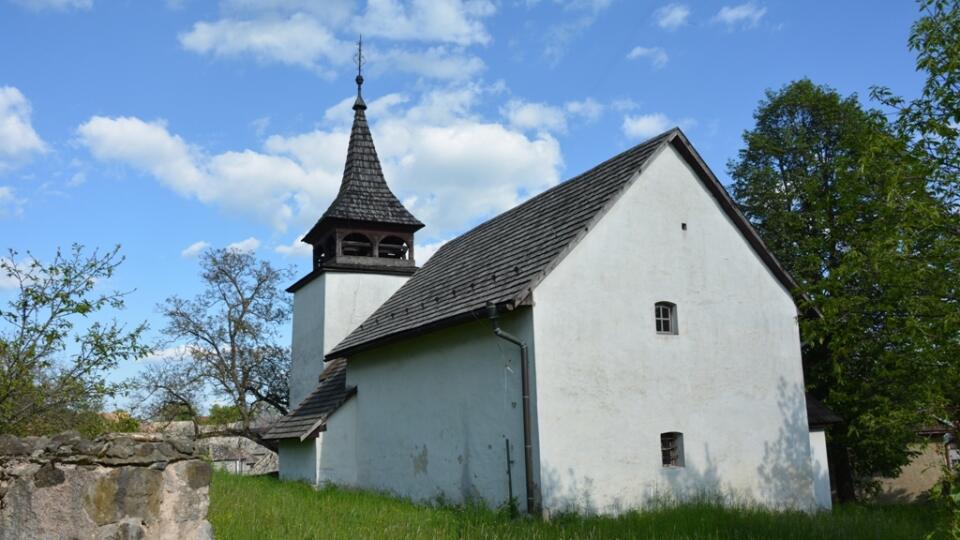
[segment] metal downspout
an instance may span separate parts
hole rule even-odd
[[[534,515],[536,511],[534,492],[533,465],[533,453],[531,427],[530,393],[528,347],[522,340],[500,328],[498,322],[498,311],[495,305],[489,304],[487,308],[487,314],[492,322],[494,334],[499,338],[516,345],[520,348],[521,360],[522,412],[525,475],[526,491],[526,509],[528,514]]]

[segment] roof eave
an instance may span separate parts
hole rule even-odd
[[[696,171],[700,173],[708,180],[704,184],[750,244],[778,280],[792,295],[797,294],[799,286],[792,276],[787,272],[752,226],[749,221],[712,171],[679,128],[677,127],[675,136],[670,141],[678,152]]]
[[[357,353],[376,348],[386,344],[425,334],[462,323],[486,318],[487,307],[483,306],[469,311],[453,315],[412,329],[385,335],[373,340],[342,348],[336,348],[325,356],[325,361],[330,361],[340,358],[347,358]],[[518,304],[510,302],[500,302],[495,305],[499,311],[512,311]]]

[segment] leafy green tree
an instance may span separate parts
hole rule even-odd
[[[123,386],[106,380],[106,374],[121,362],[146,356],[150,349],[142,343],[145,322],[130,329],[115,321],[107,321],[105,315],[123,308],[126,292],[103,292],[104,285],[123,260],[118,247],[106,253],[85,253],[82,246],[75,244],[67,254],[59,250],[47,264],[29,255],[18,261],[19,254],[11,249],[7,258],[0,258],[0,276],[13,285],[9,301],[0,308],[0,432],[19,434],[40,434],[76,428],[80,419],[99,413],[104,398],[115,395]]]
[[[235,406],[228,406],[218,405],[214,404],[210,408],[208,416],[204,423],[211,425],[225,425],[242,421],[242,412]]]
[[[895,111],[897,129],[908,138],[919,153],[931,165],[930,185],[935,194],[949,203],[954,214],[960,207],[960,3],[955,0],[922,0],[918,3],[922,15],[912,27],[908,42],[909,48],[917,54],[916,70],[927,76],[919,98],[908,100],[895,95],[886,87],[874,87],[871,92],[874,98]]]
[[[922,15],[912,26],[908,47],[917,54],[916,70],[926,75],[923,88],[917,99],[909,100],[896,96],[886,87],[874,87],[872,93],[873,97],[891,109],[896,117],[895,126],[925,161],[931,172],[928,179],[931,191],[949,208],[951,220],[942,228],[943,245],[954,245],[960,236],[960,2],[941,0],[922,0],[918,3]],[[940,364],[938,381],[943,399],[940,419],[951,424],[955,441],[960,434],[960,327],[960,258],[954,250],[946,249],[943,257],[952,269],[953,278],[943,294],[943,302],[951,308],[944,316],[940,331],[942,338],[938,346],[953,357]],[[948,533],[955,538],[960,538],[960,471],[945,468],[944,483],[935,487],[933,498],[946,504],[955,514]]]
[[[276,268],[248,253],[228,249],[206,250],[200,261],[204,290],[191,300],[173,295],[159,306],[167,322],[162,330],[169,344],[174,344],[175,358],[155,364],[147,369],[137,384],[141,402],[153,417],[174,406],[199,424],[200,401],[209,390],[229,404],[222,412],[231,414],[240,425],[237,434],[260,440],[250,424],[260,415],[268,412],[287,413],[287,377],[290,361],[289,349],[277,343],[281,326],[291,317],[291,303],[282,286],[292,275],[289,270]]]
[[[950,219],[949,209],[929,186],[930,166],[880,112],[861,108],[856,96],[844,97],[829,88],[802,79],[768,94],[755,113],[756,127],[744,133],[745,147],[729,165],[735,199],[775,254],[799,282],[798,297],[807,316],[800,319],[808,387],[847,421],[831,433],[832,456],[865,488],[874,475],[895,475],[908,460],[915,427],[929,420],[943,400],[936,382],[939,368],[955,359],[956,349],[945,336],[956,332],[955,307],[945,300],[956,285],[956,275],[950,261],[960,253],[956,240],[943,233]],[[846,497],[852,496],[852,485],[840,486]]]

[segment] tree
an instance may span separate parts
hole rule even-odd
[[[833,90],[802,79],[768,94],[755,113],[756,127],[744,133],[745,147],[729,165],[735,199],[774,253],[799,282],[798,296],[803,312],[819,314],[800,319],[808,387],[846,420],[843,428],[830,433],[833,455],[847,460],[853,476],[865,488],[874,475],[895,475],[908,460],[915,427],[929,420],[942,398],[936,383],[939,368],[952,361],[957,349],[946,336],[956,335],[955,308],[945,301],[957,283],[952,263],[959,252],[956,239],[943,234],[951,216],[947,207],[929,187],[930,167],[878,111],[863,110],[855,96],[843,97]]]
[[[210,408],[208,417],[205,422],[206,424],[215,426],[231,424],[241,421],[242,418],[240,410],[234,406],[225,406],[213,404]]]
[[[960,436],[960,329],[960,258],[955,244],[960,240],[960,2],[944,0],[921,0],[919,4],[922,16],[912,26],[908,47],[917,54],[916,70],[927,75],[920,97],[909,100],[893,95],[889,88],[873,87],[872,96],[893,111],[897,130],[908,141],[930,170],[928,181],[929,189],[949,208],[950,216],[940,230],[941,259],[951,268],[952,278],[942,292],[943,304],[950,307],[944,314],[939,332],[942,338],[938,344],[952,360],[947,359],[939,365],[942,400],[941,418],[952,423],[954,438]]]
[[[115,395],[123,386],[106,380],[106,374],[121,362],[141,358],[150,351],[141,341],[147,324],[142,323],[129,330],[117,321],[105,320],[104,315],[123,309],[126,292],[102,292],[103,286],[123,260],[119,253],[119,246],[106,253],[85,254],[83,247],[75,244],[67,254],[57,250],[50,263],[43,263],[29,254],[19,263],[17,251],[10,250],[7,258],[0,259],[0,275],[13,285],[13,292],[5,307],[0,307],[0,432],[19,434],[43,434],[76,427],[81,419],[99,413],[104,398]]]
[[[907,136],[920,155],[930,163],[931,173],[929,180],[935,194],[950,204],[955,215],[960,207],[960,4],[955,0],[921,0],[918,4],[923,15],[913,24],[908,41],[908,47],[917,54],[916,70],[927,75],[920,97],[910,101],[895,95],[887,88],[879,86],[872,89],[872,96],[883,104],[893,109],[896,115],[895,125],[902,134]]]
[[[193,299],[170,296],[159,308],[166,320],[163,332],[170,343],[180,344],[179,357],[149,368],[139,386],[145,401],[157,413],[175,406],[181,411],[190,411],[195,421],[199,418],[199,403],[205,389],[210,389],[230,404],[240,424],[239,433],[258,439],[250,427],[257,416],[270,409],[284,415],[287,411],[287,376],[290,360],[289,349],[276,343],[280,326],[290,318],[291,302],[280,286],[293,275],[289,270],[275,268],[265,261],[259,261],[251,254],[235,250],[207,250],[200,258],[204,290]]]

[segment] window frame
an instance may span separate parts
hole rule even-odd
[[[685,464],[683,437],[683,432],[672,431],[670,432],[664,432],[660,434],[661,463],[664,468],[683,468]]]
[[[655,302],[655,330],[658,335],[678,335],[677,307],[675,303],[664,301]],[[669,312],[666,317],[661,315],[661,309],[665,309]],[[666,330],[663,329],[666,325]]]

